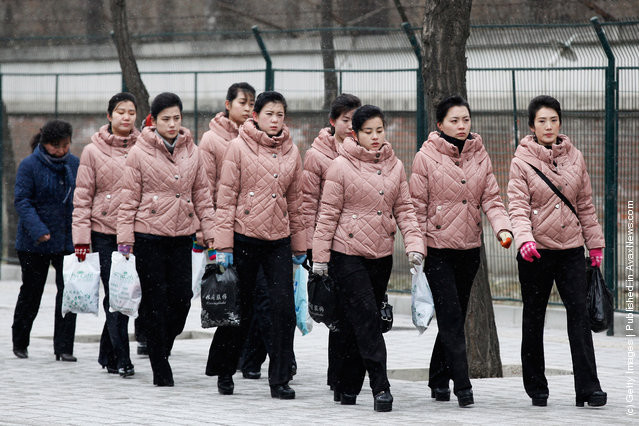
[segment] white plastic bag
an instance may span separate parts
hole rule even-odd
[[[420,335],[427,329],[432,319],[434,312],[434,301],[426,276],[422,270],[416,272],[415,268],[411,268],[412,280],[412,301],[411,305],[412,319],[413,323],[416,327]]]
[[[88,253],[84,261],[80,262],[75,254],[71,254],[64,256],[63,263],[63,279],[64,283],[63,298],[61,312],[64,317],[68,312],[77,313],[92,313],[98,316],[99,306],[99,293],[100,273],[99,254],[97,253]]]
[[[109,304],[111,313],[117,311],[135,319],[138,315],[138,309],[142,296],[140,283],[136,268],[135,256],[131,253],[128,258],[115,250],[112,254],[112,259],[109,281]]]
[[[207,255],[206,251],[200,252],[196,252],[192,251],[192,286],[193,298],[199,297],[201,290],[201,284],[207,262]]]

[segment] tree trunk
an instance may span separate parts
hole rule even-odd
[[[435,112],[437,104],[448,96],[456,94],[466,97],[466,72],[467,68],[465,47],[469,34],[471,5],[473,0],[427,0],[425,4],[425,15],[422,35],[423,49],[423,68],[422,73],[426,95],[428,127],[431,131],[435,129]],[[465,329],[470,377],[502,377],[502,370],[498,337],[495,322],[489,283],[485,251],[482,237],[480,266],[471,293]]]
[[[142,121],[148,114],[150,110],[149,101],[149,94],[142,80],[138,69],[136,60],[131,46],[128,28],[126,10],[126,0],[111,0],[111,11],[114,31],[113,36],[117,51],[121,67],[125,85],[128,91],[136,97],[137,101],[137,113],[136,126],[139,127]]]
[[[333,33],[330,31],[320,31],[320,37],[323,65],[323,69],[335,69],[335,50],[333,40]],[[338,90],[337,73],[333,71],[324,71],[324,97],[323,110],[328,111],[332,102],[338,96]],[[332,17],[332,0],[326,0],[321,2],[321,13],[322,27],[326,28],[331,27],[333,22]]]
[[[15,244],[17,232],[18,216],[14,206],[14,192],[16,173],[16,168],[13,144],[10,133],[8,115],[4,101],[1,106],[2,108],[2,125],[3,133],[0,137],[2,138],[2,157],[3,173],[2,177],[3,205],[3,220],[6,226],[3,230],[3,247],[0,247],[0,256],[5,256],[12,259],[17,259],[17,254],[15,248]]]

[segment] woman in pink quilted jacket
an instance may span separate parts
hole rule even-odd
[[[390,144],[385,138],[385,124],[383,112],[377,106],[365,105],[356,110],[352,118],[353,137],[345,139],[338,149],[340,156],[333,161],[328,170],[322,195],[319,216],[313,239],[313,272],[323,275],[329,272],[337,284],[339,299],[339,344],[341,356],[334,386],[342,405],[354,405],[363,384],[365,373],[368,372],[376,411],[391,411],[393,402],[386,370],[386,349],[381,327],[380,309],[391,272],[395,233],[398,225],[402,233],[409,262],[414,265],[422,265],[424,247],[411,201],[406,177],[402,162],[396,157]]]
[[[145,127],[127,158],[117,225],[118,250],[126,256],[135,249],[136,265],[142,290],[142,323],[147,335],[147,344],[153,375],[154,384],[160,386],[174,386],[173,375],[168,359],[175,339],[183,329],[190,306],[192,296],[191,279],[191,259],[192,237],[200,225],[208,247],[213,247],[214,208],[212,204],[206,175],[199,152],[188,129],[181,127],[182,117],[182,103],[179,97],[172,93],[160,93],[151,104],[152,127]]]
[[[549,393],[548,385],[544,372],[543,334],[546,308],[554,281],[566,309],[568,333],[572,357],[577,405],[604,406],[608,395],[602,391],[597,376],[595,357],[586,302],[586,280],[584,260],[584,243],[589,250],[590,260],[593,266],[601,265],[604,238],[593,203],[591,183],[583,156],[566,135],[561,134],[561,103],[549,96],[538,96],[529,103],[529,124],[532,134],[521,140],[511,164],[508,192],[510,217],[513,225],[516,246],[520,250],[517,257],[523,302],[522,346],[521,351],[524,387],[534,406],[546,406]],[[547,178],[571,205],[565,204],[540,175]]]
[[[91,249],[99,254],[102,280],[105,292],[103,304],[105,311],[106,319],[101,338],[98,362],[111,373],[126,377],[134,374],[134,368],[130,360],[128,332],[128,317],[121,312],[109,312],[109,280],[112,252],[117,251],[116,224],[123,184],[123,171],[128,153],[134,145],[140,133],[135,127],[137,105],[135,97],[129,93],[118,93],[109,100],[107,111],[108,124],[104,125],[92,136],[91,141],[83,150],[78,171],[74,196],[74,203],[72,233],[76,256],[82,261]]]
[[[316,223],[319,215],[319,208],[321,196],[329,167],[334,159],[339,155],[337,150],[339,145],[347,138],[352,136],[352,116],[356,109],[362,105],[359,98],[350,94],[341,94],[332,102],[329,117],[330,127],[323,128],[315,139],[310,149],[306,151],[304,160],[303,183],[303,192],[304,196],[302,208],[306,221],[307,230],[308,260],[312,262],[312,241]],[[335,391],[336,400],[339,396],[334,386],[337,370],[336,366],[339,361],[337,335],[337,331],[332,329],[329,332],[327,384]]]
[[[469,104],[461,96],[450,96],[438,104],[436,111],[437,131],[432,133],[414,158],[410,183],[410,190],[420,226],[427,248],[424,270],[432,291],[439,330],[432,353],[429,371],[429,385],[432,397],[439,401],[450,401],[450,379],[454,381],[454,391],[460,406],[473,405],[474,399],[468,373],[464,328],[464,324],[472,285],[479,266],[482,225],[480,210],[484,211],[498,239],[507,249],[512,241],[511,227],[508,215],[500,197],[498,184],[493,174],[491,162],[480,135],[470,132],[471,116]]]
[[[253,116],[241,126],[238,138],[230,143],[224,158],[218,189],[215,236],[215,247],[217,251],[217,262],[225,267],[235,264],[240,282],[241,322],[239,330],[235,327],[218,327],[211,345],[206,370],[207,375],[218,376],[218,392],[228,396],[234,392],[233,377],[253,313],[253,302],[258,270],[262,268],[268,284],[268,297],[271,302],[270,317],[271,322],[268,334],[269,382],[272,398],[293,399],[296,393],[287,385],[290,380],[295,322],[292,275],[294,262],[300,264],[304,261],[306,250],[305,226],[301,212],[302,193],[301,189],[302,163],[299,152],[292,140],[284,120],[286,112],[286,100],[280,93],[270,91],[259,94],[255,102]]]

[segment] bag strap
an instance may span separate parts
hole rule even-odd
[[[532,167],[537,174],[550,188],[567,206],[578,218],[577,213],[573,205],[559,189],[549,180],[547,176],[536,167],[530,163],[526,163]]]

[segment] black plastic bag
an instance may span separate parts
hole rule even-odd
[[[591,266],[591,260],[586,258],[587,299],[587,305],[589,312],[590,324],[592,332],[601,332],[607,330],[610,326],[612,322],[614,314],[613,295],[606,285],[599,267],[595,267]]]
[[[385,294],[380,311],[381,319],[381,330],[383,334],[391,330],[393,325],[393,306],[388,303],[388,296],[389,295]]]
[[[201,319],[202,327],[206,328],[222,326],[239,326],[240,322],[240,312],[239,281],[237,273],[234,267],[230,266],[222,272],[220,267],[216,264],[208,264],[203,275],[201,289],[201,302],[202,308]]]
[[[308,294],[308,308],[311,318],[316,322],[326,324],[329,329],[336,329],[337,325],[337,290],[333,280],[327,275],[320,275],[310,272],[307,284]]]

